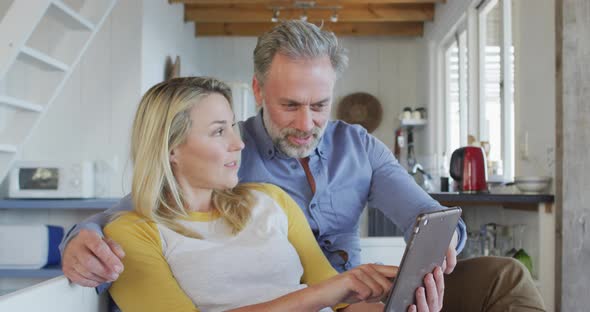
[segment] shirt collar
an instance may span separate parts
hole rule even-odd
[[[273,157],[278,156],[282,158],[289,158],[285,155],[276,147],[275,147],[264,125],[263,120],[263,111],[264,110],[260,109],[254,120],[254,130],[255,136],[260,140],[256,140],[256,145],[258,149],[259,153],[268,159],[272,159]],[[325,131],[314,151],[317,155],[323,159],[327,159],[327,147],[324,139]]]
[[[260,109],[258,113],[254,119],[254,133],[256,138],[259,138],[255,141],[260,155],[264,155],[268,159],[272,159],[275,155],[276,151],[272,142],[272,140],[267,132],[263,123],[262,109]]]

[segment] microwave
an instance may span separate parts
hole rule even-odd
[[[11,198],[91,198],[95,196],[94,191],[95,174],[93,161],[85,161],[78,163],[68,163],[44,161],[17,161],[10,172],[9,179],[9,192],[8,196]]]

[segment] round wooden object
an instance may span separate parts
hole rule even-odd
[[[381,124],[383,112],[382,107],[378,99],[369,93],[359,92],[357,93],[353,93],[346,96],[339,102],[337,113],[337,118],[351,124],[359,124],[365,128],[370,134]]]

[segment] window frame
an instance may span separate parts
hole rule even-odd
[[[467,68],[461,68],[465,67],[465,63],[459,60],[459,76],[462,72],[467,76],[465,80],[459,77],[459,85],[460,133],[460,146],[467,146],[467,136],[469,132],[469,117],[471,113],[471,108],[469,104],[471,97],[471,72],[470,67],[472,66],[470,49],[471,49],[467,14],[463,14],[447,34],[438,46],[438,56],[440,67],[439,75],[440,79],[439,88],[442,99],[442,108],[438,111],[442,116],[439,117],[439,124],[443,127],[442,136],[438,136],[440,141],[444,142],[437,151],[437,155],[445,156],[434,161],[450,161],[450,157],[453,151],[450,145],[450,117],[449,96],[448,92],[450,82],[448,78],[449,67],[447,55],[447,52],[453,43],[457,43],[459,58],[463,45],[467,52]],[[467,92],[467,97],[460,96],[463,89]],[[438,163],[434,165],[440,167],[448,166],[448,164],[440,164]],[[459,39],[462,35],[464,40]]]
[[[511,71],[506,69],[512,67],[511,58],[512,60],[511,50],[505,47],[512,47],[512,0],[484,0],[475,8],[477,13],[478,69],[478,88],[479,99],[478,103],[479,111],[478,125],[479,139],[488,141],[486,125],[485,81],[485,71],[486,21],[485,17],[494,6],[501,2],[502,4],[502,19],[500,35],[501,39],[500,53],[501,59],[500,63],[501,79],[500,97],[501,101],[501,131],[502,153],[502,175],[493,176],[488,172],[488,181],[496,181],[501,182],[508,181],[512,181],[514,177],[515,154],[514,119],[514,97],[512,88],[507,86],[514,86]]]

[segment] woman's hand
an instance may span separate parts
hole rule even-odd
[[[424,283],[425,287],[420,287],[415,291],[416,299],[416,305],[412,305],[408,308],[408,312],[437,312],[441,310],[443,305],[444,289],[444,278],[442,268],[438,267],[431,273],[427,274],[424,278]]]
[[[348,271],[335,276],[325,281],[280,297],[271,301],[243,307],[235,309],[230,312],[284,311],[316,311],[342,303],[355,303],[363,301],[370,302],[377,302],[387,295],[392,285],[391,279],[397,275],[398,267],[393,266],[370,264],[365,264]],[[379,303],[361,303],[362,304],[348,306],[345,311],[361,311],[365,312],[369,311],[373,312],[382,311],[383,305]]]
[[[387,295],[392,286],[391,279],[397,275],[398,267],[392,266],[372,264],[364,264],[346,272],[340,274],[326,281],[311,287],[316,295],[328,306],[332,306],[338,303],[354,303],[362,301],[369,302],[378,302]]]

